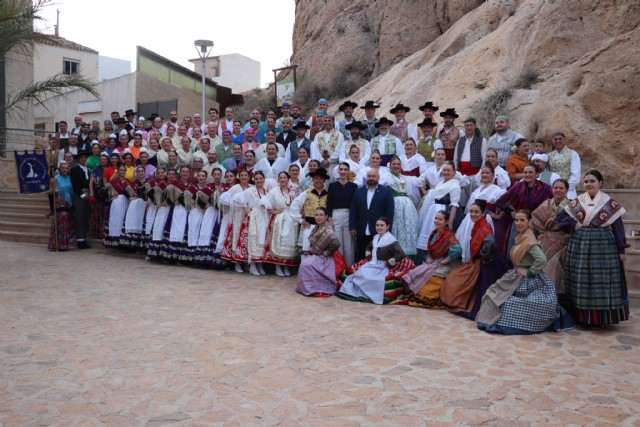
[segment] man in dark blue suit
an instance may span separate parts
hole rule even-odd
[[[378,184],[379,180],[379,170],[376,168],[371,168],[367,173],[367,186],[357,190],[351,204],[349,219],[349,230],[356,240],[356,262],[365,258],[365,253],[366,247],[372,240],[376,233],[375,224],[380,217],[385,217],[389,219],[390,230],[393,223],[394,213],[394,200],[391,191],[387,188]]]

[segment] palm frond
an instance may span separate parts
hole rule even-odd
[[[56,37],[52,35],[40,33],[34,30],[34,23],[43,19],[38,13],[43,5],[44,1],[40,0],[33,2],[30,0],[2,0],[0,3],[0,56],[4,56],[10,51],[29,56],[33,51],[33,44],[40,43],[58,44]]]
[[[47,98],[58,95],[63,95],[71,89],[82,89],[87,91],[100,100],[100,94],[97,92],[93,83],[83,76],[79,74],[66,75],[62,74],[58,74],[43,81],[35,82],[18,92],[12,94],[8,94],[5,106],[0,113],[8,112],[14,109],[25,110],[23,102],[28,105],[35,103],[46,107],[44,102]]]

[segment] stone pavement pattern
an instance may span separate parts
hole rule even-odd
[[[444,312],[302,297],[294,292],[295,279],[270,276],[259,279],[246,275],[155,264],[102,249],[53,254],[40,247],[0,241],[0,425],[113,426],[208,425],[464,425],[469,424],[542,425],[640,425],[640,310],[634,308],[632,320],[616,327],[516,337],[492,336],[477,330],[472,322]]]

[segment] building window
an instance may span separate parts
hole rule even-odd
[[[63,62],[63,74],[68,75],[76,74],[80,72],[80,62],[78,61],[68,59],[64,59]]]

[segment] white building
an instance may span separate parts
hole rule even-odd
[[[100,55],[99,58],[99,81],[102,81],[120,77],[131,73],[131,61]]]
[[[90,81],[95,82],[99,82],[99,58],[98,51],[81,45],[65,39],[61,37],[57,37],[59,44],[57,46],[40,43],[35,46],[34,57],[34,81],[43,81],[59,73],[70,74],[79,73],[83,75]]]
[[[261,63],[246,56],[239,54],[228,54],[210,57],[205,61],[205,74],[207,78],[211,79],[220,85],[231,88],[234,93],[242,93],[260,87],[260,79]],[[198,58],[188,60],[194,64],[194,72],[201,74],[202,66],[202,60]]]

